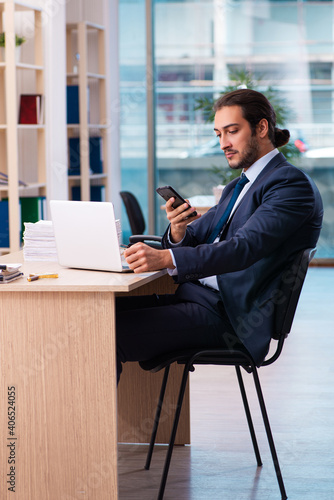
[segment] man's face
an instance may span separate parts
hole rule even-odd
[[[214,129],[219,140],[221,148],[224,152],[230,167],[233,169],[238,169],[242,168],[246,170],[258,159],[261,158],[259,142],[257,136],[253,135],[248,121],[242,116],[242,110],[240,106],[226,106],[216,112],[215,119]]]

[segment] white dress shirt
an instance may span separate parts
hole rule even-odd
[[[244,187],[240,193],[232,209],[228,220],[229,220],[242,199],[250,188],[260,173],[262,171],[272,158],[274,158],[279,152],[277,148],[275,148],[267,154],[262,157],[249,167],[245,173],[249,181]],[[211,276],[198,280],[203,284],[212,288],[218,290],[217,276]],[[169,249],[176,269],[168,269],[168,273],[173,276],[178,275],[175,260],[172,249]],[[173,246],[179,246],[183,240],[180,242],[175,244],[170,241],[169,235],[168,234],[169,242]],[[214,243],[219,241],[220,235],[218,235]]]

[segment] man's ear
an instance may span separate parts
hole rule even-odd
[[[260,138],[265,138],[268,134],[268,121],[264,118],[260,120],[260,121],[257,125],[257,132]]]

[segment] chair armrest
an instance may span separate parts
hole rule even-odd
[[[132,235],[129,237],[129,241],[130,245],[131,245],[138,242],[143,242],[154,248],[161,249],[161,244],[162,238],[161,236],[151,235]]]

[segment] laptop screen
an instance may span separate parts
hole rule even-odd
[[[74,268],[121,272],[123,268],[121,260],[114,209],[112,203],[106,202],[96,202],[51,200],[50,206],[59,262],[61,265]]]

